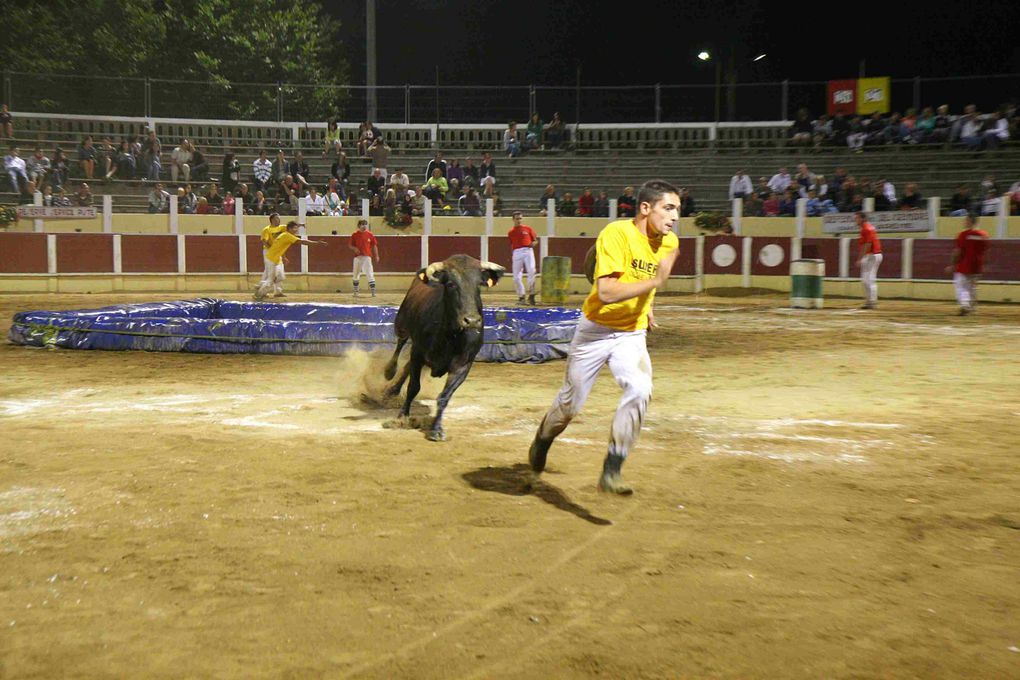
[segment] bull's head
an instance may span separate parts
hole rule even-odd
[[[444,261],[432,263],[418,273],[419,279],[432,286],[442,286],[444,290],[443,303],[447,318],[455,319],[459,330],[482,330],[482,308],[480,292],[481,287],[493,287],[506,271],[502,266],[489,262],[481,262],[465,255],[455,255]]]

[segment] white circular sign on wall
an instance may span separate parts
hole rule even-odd
[[[775,267],[779,265],[784,261],[785,253],[783,248],[777,244],[768,244],[761,249],[759,253],[759,260],[761,264],[767,267]]]
[[[737,255],[735,248],[733,246],[724,243],[716,246],[712,251],[712,260],[715,265],[721,268],[729,267],[735,262]]]

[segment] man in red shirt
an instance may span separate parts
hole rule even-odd
[[[963,316],[973,313],[976,302],[976,284],[983,270],[984,258],[987,249],[989,236],[987,232],[976,228],[976,216],[969,213],[965,218],[964,228],[956,237],[956,246],[953,252],[950,266],[946,268],[947,273],[953,273],[956,297],[960,307],[959,315]]]
[[[860,229],[859,244],[859,263],[861,275],[861,281],[863,285],[866,299],[862,309],[874,309],[877,305],[877,273],[882,260],[881,244],[874,226],[867,221],[865,213],[857,211],[856,216],[857,225]]]
[[[530,227],[522,223],[523,215],[521,211],[513,211],[512,216],[514,226],[508,231],[512,252],[512,269],[513,277],[518,296],[518,302],[523,304],[525,300],[525,289],[523,281],[523,271],[527,271],[528,286],[527,290],[529,304],[535,304],[534,284],[536,276],[536,265],[534,247],[538,242],[538,236]]]
[[[377,238],[368,230],[368,220],[360,219],[357,225],[357,231],[351,235],[349,247],[354,254],[353,275],[353,285],[354,297],[358,297],[360,277],[363,272],[367,276],[372,297],[376,297],[376,282],[374,277],[373,258],[377,264],[380,260]]]

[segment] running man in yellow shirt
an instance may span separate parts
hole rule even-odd
[[[672,229],[677,220],[680,200],[677,189],[666,181],[654,180],[643,184],[638,196],[637,214],[634,218],[615,221],[606,226],[597,237],[595,282],[582,308],[583,312],[569,350],[564,383],[539,427],[529,451],[529,464],[536,475],[544,470],[548,451],[553,441],[580,411],[601,368],[607,364],[623,394],[612,423],[608,451],[598,486],[600,491],[628,495],[633,491],[622,482],[621,466],[638,436],[652,391],[652,367],[646,345],[647,329],[655,326],[652,306],[656,290],[666,284],[678,253],[679,242]]]
[[[285,253],[295,242],[307,245],[326,244],[326,241],[319,241],[303,239],[297,235],[299,226],[295,220],[287,223],[285,231],[280,232],[265,253],[265,257],[268,263],[273,265],[271,277],[261,283],[254,295],[256,300],[264,300],[268,295],[270,291],[278,288],[280,283],[277,279],[277,265],[281,264]]]
[[[257,289],[262,287],[269,281],[275,281],[272,290],[274,297],[284,297],[281,284],[285,277],[283,261],[275,265],[265,256],[276,236],[286,230],[285,226],[280,226],[280,217],[278,213],[272,213],[269,217],[270,223],[261,231],[261,239],[264,263],[264,272]]]

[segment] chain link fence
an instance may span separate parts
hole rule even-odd
[[[92,115],[256,121],[323,121],[332,117],[349,123],[374,118],[377,123],[433,124],[503,123],[514,119],[523,126],[536,111],[547,122],[556,111],[568,122],[619,124],[791,120],[802,107],[816,116],[826,110],[827,81],[629,86],[513,86],[411,85],[375,87],[373,116],[372,90],[364,86],[267,83],[207,82],[166,79],[34,74],[4,71],[2,99],[14,111]],[[1020,90],[1020,73],[985,76],[895,79],[891,80],[891,110],[901,111],[948,104],[955,114],[971,102],[985,113],[1016,99]]]

